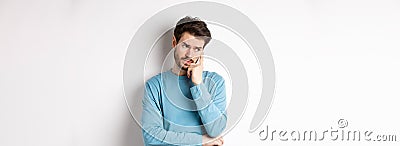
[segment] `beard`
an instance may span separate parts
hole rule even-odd
[[[181,61],[182,60],[184,59],[179,59],[181,60],[175,60],[175,62],[179,69],[180,68],[182,70],[187,71],[188,70],[188,66],[187,66],[183,64],[182,66]]]
[[[185,56],[185,57],[180,58],[177,53],[175,49],[174,56],[174,58],[176,66],[182,70],[187,71],[189,67],[190,66],[186,66],[183,62],[182,64],[181,61],[186,61],[184,60],[192,59],[190,58]]]
[[[181,70],[183,70],[187,71],[188,69],[188,67],[181,67]]]
[[[175,52],[174,53],[174,57],[175,63],[178,67],[179,68],[182,70],[187,71],[188,70],[188,66],[186,66],[183,64],[181,64],[181,60],[187,60],[188,58],[187,57],[179,58],[178,54]]]

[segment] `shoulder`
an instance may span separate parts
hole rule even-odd
[[[161,73],[160,73],[156,75],[147,80],[146,81],[144,85],[144,87],[146,94],[152,95],[153,97],[161,94],[161,86],[162,88],[161,79]]]
[[[159,87],[161,84],[161,74],[163,73],[158,73],[157,75],[153,76],[147,80],[145,84],[147,88],[148,87],[154,87],[152,88],[156,87]]]

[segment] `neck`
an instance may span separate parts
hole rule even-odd
[[[183,76],[187,74],[187,71],[186,70],[182,70],[182,69],[175,65],[174,65],[172,69],[170,70],[175,74],[181,76]]]

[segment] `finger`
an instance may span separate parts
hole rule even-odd
[[[218,139],[217,138],[214,142],[214,144],[218,145],[218,146],[222,145],[222,142]]]
[[[197,66],[197,64],[195,62],[194,60],[194,62],[189,64],[189,67],[193,68]]]
[[[222,146],[222,143],[219,139],[218,142],[218,146]]]
[[[197,59],[193,60],[193,61],[190,65],[191,67],[195,67],[199,66],[199,65],[201,61],[199,60],[201,60],[199,56]]]
[[[193,69],[189,67],[187,71],[187,77],[190,78],[192,70]]]
[[[223,143],[224,142],[220,139],[218,139],[218,140],[221,146]]]

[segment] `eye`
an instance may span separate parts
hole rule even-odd
[[[196,52],[200,52],[203,51],[203,48],[199,47],[195,49]]]
[[[188,44],[183,43],[182,46],[183,49],[186,49],[190,47]]]

